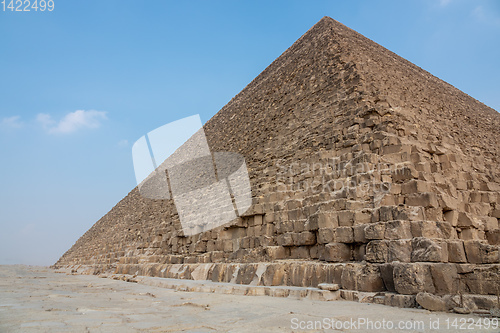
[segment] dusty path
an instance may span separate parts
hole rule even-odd
[[[442,313],[431,313],[425,310],[393,308],[374,304],[363,304],[345,301],[334,301],[330,302],[259,296],[246,296],[185,292],[89,276],[58,274],[49,268],[18,266],[0,266],[0,332],[280,332],[306,332],[311,331],[340,332],[362,332],[366,331],[391,332],[499,332],[500,329],[485,329],[485,318]],[[393,325],[393,329],[368,330],[366,325],[358,326],[360,317],[372,321],[372,325]],[[465,325],[463,329],[453,327],[453,321],[457,319],[457,325],[471,318],[481,321],[482,327]],[[300,325],[307,328],[309,321],[320,321],[324,330],[300,329]],[[339,330],[329,329],[330,318],[345,326]],[[421,328],[404,330],[398,329],[400,322],[409,327],[424,324]],[[439,328],[431,329],[430,323],[439,320]],[[356,327],[351,327],[351,318]]]

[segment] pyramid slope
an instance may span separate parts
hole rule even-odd
[[[278,259],[303,259],[310,264],[303,266],[273,266],[272,283],[311,286],[323,281],[341,283],[343,288],[367,291],[395,291],[405,294],[427,291],[437,293],[472,292],[480,294],[495,294],[491,282],[492,270],[498,271],[500,235],[498,220],[500,213],[499,135],[500,116],[497,112],[416,66],[330,18],[325,17],[300,38],[204,125],[211,150],[237,152],[245,157],[250,177],[254,206],[246,216],[228,225],[195,236],[183,237],[174,204],[171,200],[150,200],[141,197],[136,188],[131,192],[89,230],[61,258],[55,266],[76,265],[92,266],[96,272],[111,269],[119,272],[171,277],[192,278],[190,264],[215,263],[208,271],[214,281],[229,281],[229,276],[246,272],[252,276],[242,276],[238,283],[251,283],[256,266],[252,263],[273,262]],[[444,288],[433,270],[436,264],[445,265],[453,281]],[[171,271],[168,265],[187,264],[181,276],[177,268]],[[230,263],[248,263],[245,269],[237,270]],[[407,280],[419,281],[418,286],[408,286]],[[460,268],[468,263],[472,264],[467,272]]]

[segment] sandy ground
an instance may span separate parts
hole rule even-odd
[[[244,296],[176,291],[157,287],[89,276],[59,274],[48,268],[20,266],[0,266],[0,332],[314,332],[493,332],[499,333],[500,329],[485,328],[490,319],[444,313],[432,313],[425,310],[392,308],[380,305],[341,301],[330,302],[259,296]],[[399,325],[405,326],[410,329],[400,329]],[[475,326],[470,326],[473,319]]]

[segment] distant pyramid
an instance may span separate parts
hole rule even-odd
[[[500,114],[413,64],[330,18],[324,17],[278,58],[203,126],[211,151],[237,152],[245,157],[250,176],[253,203],[246,215],[223,227],[184,238],[173,201],[141,198],[136,188],[80,238],[56,263],[56,267],[69,266],[92,273],[107,272],[266,285],[316,286],[320,283],[338,283],[343,290],[384,292],[386,305],[415,306],[427,292],[438,295],[474,294],[496,295],[500,287],[499,243],[500,191]],[[445,307],[459,306],[449,297]]]

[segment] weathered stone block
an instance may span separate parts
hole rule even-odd
[[[447,240],[448,254],[448,260],[449,262],[458,263],[463,263],[467,262],[467,261],[463,244],[463,240]]]
[[[437,238],[443,238],[443,235],[441,229],[437,226],[436,222],[430,221],[411,221],[411,228],[412,236],[414,237]]]
[[[318,230],[317,239],[318,239],[318,243],[323,244],[329,243],[333,241],[334,237],[334,230],[329,228],[323,228]]]
[[[365,260],[369,262],[378,263],[383,263],[388,262],[388,246],[387,241],[383,240],[373,240],[368,243],[366,247]]]
[[[500,230],[498,229],[496,230],[492,230],[487,232],[486,235],[487,240],[490,245],[500,245]]]
[[[316,236],[314,232],[305,231],[298,234],[295,235],[297,235],[296,240],[294,237],[294,243],[296,246],[313,245],[316,243]]]
[[[430,272],[428,267],[421,264],[411,263],[394,263],[393,268],[394,266],[393,275],[395,288],[398,293],[405,294],[415,295],[420,292],[424,291],[434,293],[435,291]]]
[[[279,235],[277,239],[277,242],[279,246],[292,246],[294,245],[294,241],[292,235],[292,233],[286,233]]]
[[[474,218],[468,213],[463,212],[459,212],[457,225],[460,227],[479,227],[480,225],[479,221]]]
[[[387,261],[390,262],[396,261],[403,262],[411,262],[411,240],[407,240],[394,240],[388,241],[388,254]]]
[[[265,250],[270,259],[273,260],[283,259],[287,258],[287,250],[285,247],[281,246],[267,246]]]
[[[319,259],[331,262],[339,262],[346,261],[350,260],[351,256],[351,250],[350,246],[344,243],[330,243],[325,246],[325,250],[323,256]]]
[[[409,180],[413,179],[418,178],[418,171],[414,168],[411,166],[406,166],[393,170],[391,174],[393,182],[397,182]]]
[[[434,240],[422,237],[417,237],[412,240],[412,247],[411,260],[414,262],[448,262],[448,250],[446,242]]]
[[[385,229],[384,238],[387,239],[408,239],[412,238],[411,230],[411,226],[409,221],[392,221],[385,223]]]
[[[441,297],[428,293],[425,292],[421,292],[416,295],[416,300],[419,305],[420,305],[425,309],[433,311],[445,311],[447,310],[445,302]]]
[[[443,213],[443,216],[445,220],[453,226],[457,226],[458,224],[458,220],[459,212],[455,210],[451,210]]]
[[[494,245],[489,245],[484,241],[472,240],[464,241],[464,246],[468,262],[478,264],[494,263],[498,263],[500,259],[499,254],[499,247]]]
[[[384,239],[385,231],[385,224],[381,222],[377,223],[374,223],[367,226],[364,230],[365,234],[365,238],[369,240],[377,240]]]
[[[403,308],[413,308],[417,307],[416,299],[415,295],[406,295],[396,294],[386,293],[385,296],[385,300],[384,304],[388,306]]]
[[[430,188],[429,183],[419,180],[411,180],[401,185],[401,193],[404,194],[410,194],[426,192],[430,192]]]
[[[378,267],[374,265],[366,264],[350,263],[345,265],[341,276],[342,286],[343,289],[364,291],[381,291],[385,289]]]
[[[342,243],[353,243],[354,241],[354,237],[353,228],[351,227],[339,227],[334,230],[334,238],[335,242]]]
[[[359,243],[367,243],[367,240],[365,236],[365,229],[367,226],[367,224],[358,224],[360,225],[355,225],[353,226],[354,242]]]
[[[430,265],[430,269],[436,291],[437,294],[454,294],[458,293],[459,281],[459,277],[457,272],[456,265],[452,264],[444,263],[437,264]]]
[[[310,258],[309,248],[305,246],[298,246],[294,247],[290,247],[290,258],[293,259],[306,259]]]
[[[437,197],[435,193],[418,193],[416,194],[408,195],[405,200],[405,204],[409,206],[433,207],[435,208],[439,207]]]
[[[346,211],[342,211],[338,212],[338,225],[341,226],[352,226],[354,223],[354,212],[345,210]]]

